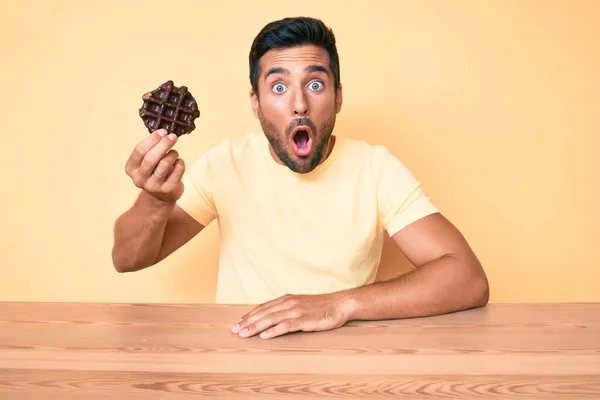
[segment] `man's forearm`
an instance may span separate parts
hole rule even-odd
[[[477,307],[485,306],[489,297],[488,283],[484,272],[476,261],[466,262],[458,259],[451,255],[447,255],[422,266],[414,271],[388,281],[378,282],[355,289],[339,292],[348,314],[348,320],[370,320],[393,319],[435,315]]]
[[[161,248],[165,227],[169,218],[173,211],[174,205],[158,201],[143,190],[139,195],[133,207],[118,218],[114,227],[114,243],[112,253],[114,267],[120,272],[135,271],[149,266],[157,257]]]

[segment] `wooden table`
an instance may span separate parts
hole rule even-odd
[[[267,340],[258,337],[243,339],[229,332],[230,326],[250,307],[207,305],[25,303],[0,303],[0,399],[191,399],[202,395],[224,399],[264,398],[269,399],[365,399],[388,398],[425,399],[600,399],[600,304],[489,305],[485,308],[429,318],[374,322],[353,322],[338,330],[314,333],[298,333]]]

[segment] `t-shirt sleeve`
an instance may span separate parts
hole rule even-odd
[[[410,224],[424,217],[438,212],[437,208],[431,201],[429,197],[423,190],[421,184],[404,164],[388,150],[384,148],[379,154],[382,158],[380,174],[378,182],[378,204],[380,215],[384,228],[391,236]]]
[[[184,185],[184,190],[183,194],[177,202],[177,205],[205,227],[217,217],[217,213],[213,195],[214,181],[214,167],[211,163],[210,153],[206,153],[201,156],[187,169],[182,177],[182,182]]]

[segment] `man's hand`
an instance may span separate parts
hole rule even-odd
[[[164,129],[158,129],[137,144],[126,163],[126,172],[131,178],[136,186],[151,195],[151,198],[155,199],[163,204],[173,204],[182,196],[184,189],[181,179],[185,170],[184,160],[180,159],[177,151],[172,148],[178,140],[176,134],[170,134]]]
[[[302,331],[306,332],[332,330],[340,327],[347,323],[351,312],[351,301],[341,293],[319,295],[287,295],[258,306],[242,317],[240,321],[232,328],[232,332],[244,338],[250,337],[260,333],[261,338],[266,339],[297,331]]]

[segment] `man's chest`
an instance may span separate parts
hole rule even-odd
[[[298,257],[298,260],[309,260],[313,266],[320,265],[326,266],[336,263],[349,265],[373,251],[373,247],[379,246],[382,228],[380,224],[375,188],[367,182],[347,177],[340,181],[331,180],[317,183],[285,181],[262,182],[251,178],[227,187],[227,198],[218,202],[219,224],[224,238],[231,238],[247,245],[249,249],[270,247],[274,253],[280,253],[291,258]]]

